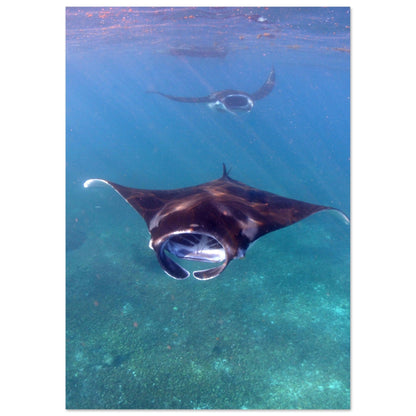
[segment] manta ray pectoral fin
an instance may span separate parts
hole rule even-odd
[[[131,205],[129,201],[127,200],[127,196],[120,191],[125,187],[123,187],[112,182],[102,179],[92,178],[94,179],[89,179],[85,181],[83,185],[85,187],[83,188],[88,188],[92,186],[94,187],[98,186],[99,187],[104,186],[108,186],[112,188],[114,190],[127,202]]]
[[[336,208],[329,208],[329,211],[334,213],[335,215],[340,216],[346,225],[348,225],[350,224],[350,220],[348,216],[342,211]]]
[[[273,89],[275,85],[275,70],[273,66],[272,69],[266,81],[261,88],[254,93],[249,96],[254,100],[259,100],[265,97],[269,94],[270,94]]]
[[[87,179],[83,184],[84,188],[89,188],[90,186],[94,186],[102,184],[109,185],[111,186],[108,181],[107,181],[103,179]]]
[[[171,100],[172,100],[185,103],[204,103],[211,102],[213,101],[212,97],[208,96],[202,97],[181,97],[169,95],[158,91],[153,90],[149,90],[145,92],[149,93],[158,94]]]

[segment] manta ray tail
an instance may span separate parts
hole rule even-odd
[[[228,178],[231,171],[231,168],[227,170],[225,163],[222,163],[223,167],[223,171],[222,178]]]

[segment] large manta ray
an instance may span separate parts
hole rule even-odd
[[[227,111],[234,114],[237,112],[250,112],[254,106],[254,102],[267,96],[273,90],[275,83],[275,69],[273,67],[266,81],[260,89],[251,94],[242,91],[229,89],[214,92],[207,96],[201,97],[179,97],[152,90],[146,92],[158,94],[175,101],[186,103],[207,103],[210,107],[219,111]]]
[[[176,279],[185,279],[191,274],[174,261],[174,255],[178,258],[203,262],[222,263],[210,269],[193,272],[195,279],[205,280],[213,278],[219,275],[233,259],[243,257],[251,243],[260,237],[270,232],[286,227],[322,210],[337,210],[348,223],[349,221],[345,214],[335,208],[307,203],[253,188],[231,178],[223,164],[223,174],[221,178],[200,185],[172,190],[145,190],[126,187],[103,179],[88,179],[83,186],[87,188],[93,184],[102,183],[112,186],[144,219],[151,235],[149,247],[154,250],[161,266],[168,275]]]

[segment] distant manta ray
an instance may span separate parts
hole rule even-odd
[[[103,183],[109,185],[115,190],[144,218],[151,236],[149,247],[154,250],[162,269],[170,276],[176,279],[185,279],[191,274],[174,261],[174,257],[181,259],[222,264],[206,270],[193,271],[195,279],[206,280],[218,276],[234,258],[243,258],[251,243],[267,233],[286,227],[322,210],[336,210],[349,223],[347,216],[336,208],[312,204],[284,197],[248,186],[231,178],[223,164],[223,174],[221,178],[196,186],[171,190],[145,190],[126,187],[103,179],[89,179],[83,184],[86,189],[92,184]]]
[[[247,93],[239,90],[234,90],[230,89],[214,92],[207,96],[201,97],[179,97],[152,90],[146,92],[151,93],[158,94],[172,100],[185,103],[207,103],[212,109],[216,109],[218,111],[227,111],[233,114],[237,112],[250,112],[254,106],[254,102],[267,96],[273,89],[275,85],[275,69],[273,67],[266,81],[261,88],[252,94]]]

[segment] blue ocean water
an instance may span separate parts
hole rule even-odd
[[[231,170],[231,177],[254,187],[299,200],[335,207],[350,215],[350,101],[349,8],[67,8],[66,123],[66,161],[67,249],[66,396],[68,408],[128,408],[285,409],[350,408],[350,228],[336,215],[323,211],[291,226],[262,237],[248,251],[245,258],[233,261],[219,277],[208,281],[172,279],[164,273],[148,244],[149,234],[142,218],[111,188],[84,189],[83,182],[89,178],[104,178],[133,188],[174,189],[210,181],[222,176],[222,162]],[[158,90],[175,96],[204,96],[214,91],[231,88],[254,93],[265,81],[273,65],[276,71],[276,86],[270,95],[255,103],[251,113],[237,115],[213,111],[204,104],[179,103],[145,91]],[[173,49],[193,48],[226,51],[219,57],[177,55]]]

